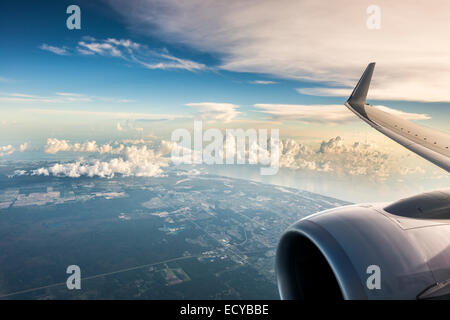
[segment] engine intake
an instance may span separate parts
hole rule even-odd
[[[439,290],[450,278],[450,221],[444,219],[426,220],[394,215],[384,210],[385,204],[376,205],[355,205],[331,209],[305,218],[290,226],[280,239],[276,256],[276,270],[279,292],[282,299],[320,299],[325,300],[348,299],[417,299],[422,297],[424,292]],[[374,268],[380,271],[380,288],[369,285],[371,273]]]

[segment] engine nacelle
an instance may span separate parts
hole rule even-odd
[[[444,210],[441,219],[422,219],[412,218],[407,215],[398,215],[399,208],[405,207],[405,199],[398,202],[400,206],[395,203],[387,206],[381,204],[369,205],[356,205],[336,208],[306,217],[289,227],[280,240],[277,251],[276,268],[279,292],[282,299],[407,299],[448,297],[450,290],[450,210]],[[375,288],[367,283],[374,279],[369,279],[373,274],[374,268],[379,270],[380,288]],[[440,202],[441,208],[450,205],[450,199]],[[396,215],[387,212],[387,208],[397,208]],[[412,198],[417,202],[417,196]]]

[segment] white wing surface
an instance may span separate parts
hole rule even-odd
[[[366,98],[375,65],[375,63],[370,63],[358,83],[345,105],[363,120],[379,131],[410,150],[446,170],[450,172],[450,135],[442,132],[418,125],[418,124],[405,120],[398,116],[388,113],[370,105],[366,104]]]

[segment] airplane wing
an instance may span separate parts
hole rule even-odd
[[[375,64],[370,62],[351,95],[345,104],[350,110],[374,128],[410,150],[446,170],[450,173],[450,135],[436,130],[421,126],[367,104],[366,99]]]

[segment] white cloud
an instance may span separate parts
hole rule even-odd
[[[140,144],[144,144],[147,142],[143,139],[124,139],[120,141],[120,143],[127,144],[136,145]],[[115,144],[119,144],[119,142],[117,141],[113,143]]]
[[[44,147],[44,152],[51,154],[55,154],[59,152],[84,152],[89,153],[112,154],[120,154],[125,148],[123,144],[121,144],[117,147],[113,147],[109,144],[97,145],[96,141],[93,140],[82,143],[76,143],[72,144],[67,140],[62,140],[55,138],[48,138],[45,146]]]
[[[322,122],[330,122],[334,123],[350,121],[355,119],[354,114],[343,105],[296,105],[274,104],[255,104],[254,107],[266,114],[270,115],[273,120],[284,121]]]
[[[122,55],[121,51],[118,49],[113,45],[109,43],[89,43],[82,41],[81,40],[78,44],[81,48],[81,53],[83,53],[83,51],[90,52],[94,54],[106,55],[110,55],[116,57],[121,57]]]
[[[237,111],[238,106],[233,104],[228,103],[206,102],[199,103],[189,103],[185,105],[196,108],[201,119],[209,121],[216,121],[229,122],[235,118],[240,112]]]
[[[299,170],[326,172],[331,175],[342,176],[366,176],[370,180],[383,180],[389,177],[401,176],[421,173],[415,168],[411,168],[402,160],[401,156],[391,154],[389,151],[383,149],[379,146],[369,143],[357,141],[347,143],[340,137],[338,136],[325,141],[322,141],[318,148],[307,146],[290,139],[282,141],[280,145],[281,150],[280,165],[282,167]],[[403,165],[399,166],[400,161]]]
[[[12,154],[15,150],[15,149],[12,145],[9,145],[5,146],[0,146],[0,157],[6,156]]]
[[[43,150],[47,153],[54,154],[61,151],[69,151],[73,148],[72,147],[67,140],[61,140],[54,138],[49,138]]]
[[[351,121],[359,119],[354,114],[343,105],[295,105],[273,104],[256,104],[253,106],[261,111],[261,112],[270,116],[272,120],[283,121],[321,122],[335,123],[339,123]],[[383,106],[373,106],[384,111],[408,120],[425,120],[430,119],[430,116],[423,114],[403,112],[403,111],[393,109]]]
[[[274,84],[278,83],[274,81],[262,80],[253,80],[255,81],[250,81],[250,83],[255,84],[267,85],[270,84]]]
[[[44,147],[44,152],[51,154],[55,154],[59,152],[73,152],[88,153],[111,154],[115,155],[119,154],[123,154],[127,152],[129,147],[126,145],[142,145],[146,148],[149,146],[156,150],[157,154],[165,155],[171,152],[174,143],[160,139],[156,140],[132,139],[124,139],[120,141],[98,145],[96,141],[92,140],[81,143],[72,143],[66,139],[48,138],[45,146]]]
[[[185,44],[199,50],[216,53],[221,59],[220,68],[240,72],[253,72],[309,81],[325,82],[335,87],[353,88],[368,62],[377,61],[377,66],[369,98],[386,99],[401,99],[420,101],[450,101],[448,93],[450,86],[450,46],[448,39],[450,2],[444,0],[398,1],[378,0],[377,5],[381,6],[381,30],[369,30],[366,25],[367,17],[366,9],[373,2],[354,0],[346,0],[330,2],[307,0],[215,1],[140,0],[130,1],[109,0],[110,4],[126,19],[133,30],[157,36],[169,41]]]
[[[97,111],[75,110],[48,109],[24,109],[24,111],[31,113],[50,115],[64,115],[81,116],[98,117],[110,119],[129,119],[134,120],[140,119],[151,120],[171,120],[179,118],[183,118],[188,117],[183,115],[167,114],[136,113],[126,112],[109,112]]]
[[[141,45],[137,43],[127,39],[122,39],[118,40],[113,38],[110,38],[105,41],[108,42],[118,46],[122,46],[126,48],[137,49],[138,49],[142,46]]]
[[[204,70],[207,67],[203,64],[173,56],[166,50],[161,50],[159,51],[151,49],[145,45],[134,42],[128,39],[121,39],[109,38],[105,40],[100,40],[90,37],[84,37],[84,41],[79,41],[77,48],[78,52],[83,55],[97,55],[117,57],[121,58],[127,61],[136,63],[148,69],[182,69],[190,71]]]
[[[163,174],[163,167],[169,166],[170,158],[166,155],[171,152],[172,143],[163,141],[154,149],[150,149],[145,146],[134,146],[125,147],[121,144],[118,148],[114,148],[107,144],[98,146],[95,141],[90,141],[83,143],[70,144],[66,140],[48,139],[46,148],[46,152],[53,153],[63,151],[86,152],[92,152],[114,154],[118,154],[121,156],[104,161],[96,159],[92,160],[83,160],[65,163],[57,163],[52,166],[39,168],[25,174],[50,176],[48,175],[77,178],[81,176],[111,178],[118,174],[125,176],[147,176],[145,177],[159,176]]]
[[[32,172],[32,175],[45,175],[62,176],[76,178],[81,176],[111,178],[118,174],[125,176],[129,176],[133,175],[138,176],[145,176],[149,177],[162,175],[162,170],[160,164],[154,163],[147,161],[142,163],[138,163],[120,158],[115,158],[108,161],[101,161],[97,160],[89,162],[85,161],[80,161],[69,163],[56,164],[48,168],[40,168]]]
[[[450,100],[437,91],[435,86],[431,84],[427,86],[417,83],[407,82],[409,83],[401,82],[397,84],[382,83],[377,87],[379,88],[371,86],[368,96],[368,100],[411,100],[427,102],[448,102]],[[343,97],[347,98],[352,94],[353,87],[343,88],[315,87],[310,87],[306,88],[297,88],[296,91],[301,94],[315,96],[338,97]],[[414,92],[413,95],[409,93]]]
[[[60,96],[69,97],[82,97],[83,95],[78,93],[66,92],[56,92],[56,95]]]
[[[79,46],[77,49],[77,50],[80,54],[85,55],[95,55],[95,52],[93,51],[88,50],[80,48]]]
[[[23,152],[27,150],[29,146],[27,142],[24,142],[26,143],[21,144],[19,148],[20,152]]]
[[[404,119],[409,120],[428,120],[432,118],[428,114],[423,114],[406,112],[399,110],[393,109],[385,106],[379,105],[375,106],[373,106],[385,112],[390,113],[396,116],[398,116]]]
[[[23,93],[6,93],[0,94],[0,102],[19,103],[50,103],[54,104],[59,103],[65,104],[72,103],[88,103],[93,102],[116,103],[126,103],[135,102],[135,100],[130,99],[126,99],[119,97],[112,97],[90,96],[83,94],[78,93],[62,92],[56,92],[55,94],[46,96],[35,95]]]
[[[151,69],[184,69],[189,71],[193,71],[206,69],[206,66],[203,64],[188,60],[179,58],[166,54],[162,54],[159,56],[167,61],[163,62],[155,62],[151,63],[140,60],[134,57],[134,60],[146,68]]]
[[[58,47],[49,45],[44,43],[39,48],[43,50],[51,52],[58,55],[68,55],[69,53],[65,47]]]
[[[308,172],[320,172],[326,174],[330,177],[340,177],[363,176],[370,180],[382,181],[388,178],[400,178],[407,175],[423,175],[423,170],[408,158],[409,154],[394,153],[389,150],[368,142],[354,141],[345,142],[340,136],[323,141],[319,144],[312,143],[306,144],[290,139],[280,139],[280,156],[279,163],[280,167]],[[109,144],[98,145],[95,141],[88,141],[81,143],[71,143],[67,140],[49,138],[44,150],[49,153],[66,152],[89,153],[90,160],[83,160],[61,163],[29,171],[23,174],[76,177],[85,176],[92,177],[96,176],[110,178],[118,174],[128,176],[156,176],[164,173],[163,168],[171,164],[171,153],[176,143],[170,141],[160,140],[146,141],[142,139],[117,141]],[[247,148],[264,151],[259,157],[270,157],[270,151],[253,144]],[[230,145],[226,142],[224,153],[235,152],[235,145]],[[14,151],[12,146],[2,147],[8,152]],[[95,154],[103,154],[102,159],[95,159]],[[245,155],[247,159],[250,155],[248,149]],[[195,158],[196,153],[191,150]]]
[[[91,102],[94,100],[93,97],[89,97],[81,94],[71,94],[57,93],[53,96],[43,96],[33,95],[21,93],[12,93],[8,94],[0,95],[0,102],[21,103],[63,103],[86,102]]]

